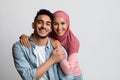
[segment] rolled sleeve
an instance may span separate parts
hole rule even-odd
[[[16,68],[23,80],[35,80],[36,68],[32,67],[31,66],[29,61],[30,60],[26,58],[25,52],[22,48],[20,44],[21,43],[17,43],[12,46],[12,51],[14,63]]]

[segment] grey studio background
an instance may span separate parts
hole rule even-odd
[[[0,0],[0,80],[22,80],[16,70],[14,66],[12,55],[12,44],[19,40],[19,36],[24,33],[25,34],[30,35],[33,30],[32,29],[31,25],[33,20],[36,13],[39,9],[44,8],[48,9],[53,12],[57,10],[62,10],[66,11],[69,15],[71,20],[71,29],[73,32],[78,38],[80,42],[80,51],[78,57],[79,62],[83,73],[84,80],[120,80],[120,4],[120,0],[58,0],[7,0]]]

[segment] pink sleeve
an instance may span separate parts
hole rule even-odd
[[[79,53],[74,53],[68,56],[68,62],[67,59],[62,60],[60,63],[60,65],[65,75],[68,75],[72,70],[75,65],[75,63],[77,59],[77,54]]]

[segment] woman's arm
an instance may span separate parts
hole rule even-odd
[[[30,45],[29,39],[30,40],[31,40],[30,37],[24,34],[23,34],[18,38],[20,39],[20,43],[24,46],[28,48],[32,47]]]
[[[79,53],[74,53],[70,55],[69,55],[67,59],[62,60],[60,63],[60,65],[65,75],[67,75],[71,72],[74,67],[77,60],[77,54]]]

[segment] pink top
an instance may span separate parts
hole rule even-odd
[[[70,55],[69,54],[68,60],[65,59],[60,62],[61,67],[63,71],[65,74],[66,75],[68,75],[72,70],[72,72],[74,76],[78,76],[81,75],[82,72],[81,72],[78,61],[77,60],[77,54],[79,53],[74,53]]]

